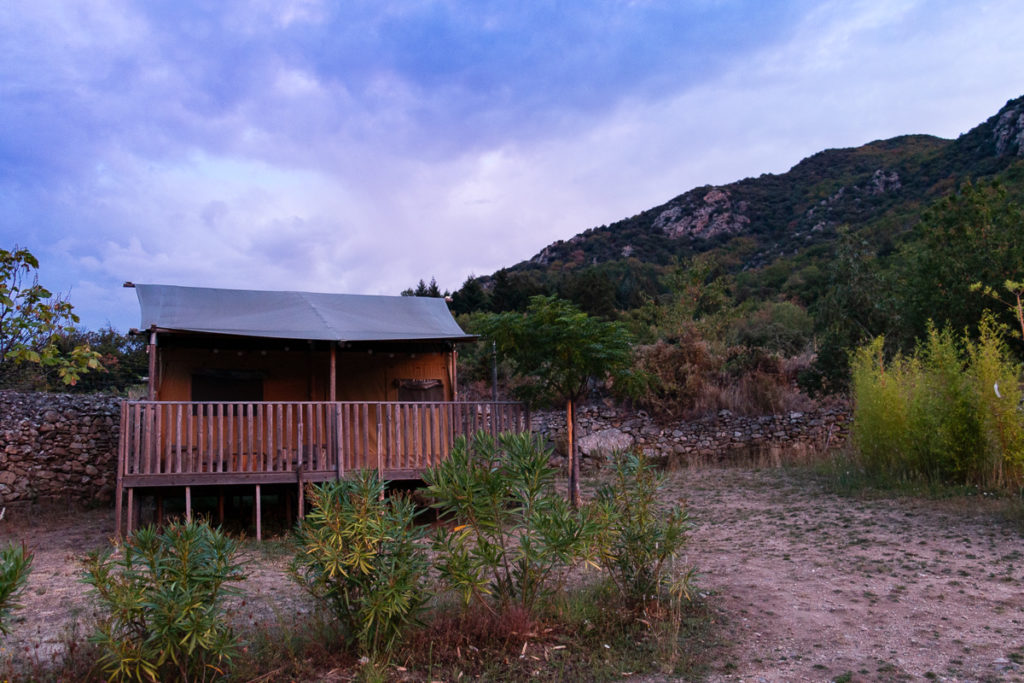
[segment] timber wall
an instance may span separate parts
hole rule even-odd
[[[193,373],[213,370],[258,372],[263,375],[264,401],[326,401],[329,395],[329,354],[325,352],[271,351],[216,351],[212,349],[190,349],[168,348],[159,350],[158,388],[157,399],[164,401],[191,401],[191,377]],[[341,351],[337,355],[336,396],[338,401],[398,401],[398,390],[394,382],[401,379],[427,380],[434,379],[443,381],[445,397],[451,397],[451,383],[447,368],[448,354],[439,352],[397,353],[381,352],[373,354]]]

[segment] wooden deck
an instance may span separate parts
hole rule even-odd
[[[127,496],[127,530],[133,530],[136,489],[185,487],[186,515],[190,516],[191,486],[254,485],[258,509],[261,484],[293,484],[298,487],[299,513],[301,517],[304,483],[341,478],[353,471],[372,468],[385,480],[418,480],[423,471],[446,458],[456,437],[484,430],[494,432],[530,430],[530,415],[523,404],[508,402],[189,402],[129,401],[122,402],[116,496],[116,533],[120,537]],[[257,509],[257,532],[259,536],[259,513]]]

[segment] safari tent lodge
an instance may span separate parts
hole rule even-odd
[[[245,487],[252,495],[256,535],[261,533],[261,487],[271,485],[297,493],[297,515],[302,516],[304,483],[340,478],[356,470],[371,468],[384,480],[417,480],[424,470],[448,456],[454,437],[479,430],[518,431],[529,429],[529,414],[521,404],[504,402],[466,402],[458,400],[456,366],[458,344],[476,339],[461,330],[441,298],[216,289],[160,285],[126,284],[135,288],[141,308],[141,334],[147,335],[149,367],[148,400],[124,401],[121,413],[116,496],[116,534],[121,535],[123,521],[130,533],[138,519],[140,496],[150,494],[159,502],[168,491],[184,494],[185,516],[191,517],[193,487]]]

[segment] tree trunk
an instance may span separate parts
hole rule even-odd
[[[580,465],[576,445],[575,433],[576,421],[576,412],[574,402],[570,399],[567,403],[567,441],[569,482],[568,487],[568,494],[569,500],[574,507],[578,508],[580,504]]]

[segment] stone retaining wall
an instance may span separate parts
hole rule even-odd
[[[112,499],[116,482],[117,447],[119,415],[119,399],[107,396],[31,393],[0,391],[0,505],[49,501],[106,503]]]
[[[109,502],[116,483],[117,429],[119,418],[119,399],[108,396],[24,393],[0,391],[0,505],[42,501]],[[761,462],[768,464],[797,460],[842,444],[848,435],[849,415],[845,408],[751,418],[733,415],[727,411],[699,420],[658,425],[642,411],[627,412],[603,406],[591,406],[581,409],[578,420],[578,436],[583,467],[596,467],[608,452],[635,447],[669,467],[700,463]],[[553,443],[564,458],[565,414],[559,411],[533,413],[533,428]]]
[[[703,419],[660,424],[655,422],[642,411],[626,412],[607,407],[589,406],[579,410],[577,436],[583,468],[596,466],[610,451],[636,448],[669,467],[697,464],[741,462],[760,462],[776,464],[803,460],[842,444],[848,436],[850,416],[846,408],[832,408],[759,417],[737,416],[727,410]],[[565,411],[542,412],[533,414],[533,430],[543,435],[555,445],[556,453],[564,458],[565,442]]]

